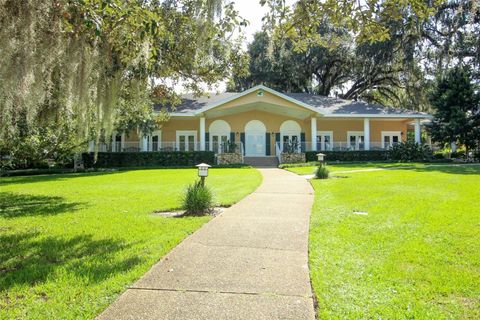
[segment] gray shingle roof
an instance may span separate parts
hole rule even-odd
[[[307,104],[316,109],[322,114],[334,116],[335,115],[363,115],[367,114],[376,115],[427,115],[427,114],[415,111],[404,109],[396,109],[387,107],[377,104],[372,104],[361,101],[352,101],[305,93],[282,93],[285,95],[301,102]],[[174,112],[189,114],[211,105],[222,101],[232,97],[238,94],[237,92],[226,92],[222,93],[211,93],[205,96],[197,97],[191,94],[186,94],[181,97],[181,104],[177,106]],[[161,106],[155,106],[155,110],[160,110]]]
[[[376,115],[383,114],[387,115],[406,114],[417,115],[423,113],[405,109],[398,109],[386,107],[378,104],[373,104],[360,101],[345,100],[336,98],[304,93],[283,93],[292,98],[307,104],[318,109],[320,113],[332,115],[336,114],[343,115],[348,114],[352,115],[359,114],[369,114]]]
[[[215,93],[210,93],[207,95],[199,97],[196,97],[192,94],[186,94],[181,96],[181,103],[176,107],[174,112],[179,113],[191,113],[201,109],[207,106],[221,101],[229,98],[238,94],[237,92],[226,92],[217,94]],[[158,111],[163,107],[160,105],[156,105],[155,108],[156,111]]]

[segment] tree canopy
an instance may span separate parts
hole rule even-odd
[[[125,126],[131,125],[135,118],[126,115],[142,114],[146,117],[137,117],[138,124],[152,121],[151,106],[153,102],[175,101],[174,84],[181,80],[192,91],[200,91],[199,83],[212,85],[229,74],[237,60],[239,44],[230,39],[234,29],[243,23],[231,3],[226,4],[221,0],[176,0],[166,1],[88,0],[26,1],[0,0],[0,53],[2,60],[0,67],[0,139],[6,139],[17,134],[20,124],[34,125],[49,124],[67,119],[74,125],[78,137],[84,140],[111,132],[115,123]]]
[[[431,135],[433,141],[443,144],[450,144],[452,143],[464,145],[467,150],[477,147],[480,141],[480,94],[477,87],[472,82],[470,69],[463,67],[455,67],[444,74],[438,82],[430,97],[434,110],[434,119],[428,127],[428,130]]]
[[[262,1],[271,9],[265,20],[264,31],[257,35],[248,48],[249,76],[234,75],[230,82],[229,89],[236,90],[263,83],[279,90],[309,92],[324,95],[336,95],[348,99],[361,99],[391,106],[420,110],[429,110],[431,106],[428,96],[437,78],[446,70],[457,65],[471,65],[473,78],[478,77],[480,68],[480,8],[475,1],[466,0],[462,1],[454,0],[432,2],[414,1],[371,1],[367,2],[307,1],[300,0],[292,7],[288,7],[283,0]]]

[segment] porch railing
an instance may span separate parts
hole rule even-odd
[[[156,142],[144,145],[142,142],[126,141],[123,142],[117,141],[112,143],[100,143],[98,147],[98,151],[103,152],[158,152],[181,151],[201,151],[200,142],[184,142],[168,141]],[[275,155],[279,158],[281,153],[300,153],[313,150],[316,145],[316,151],[359,151],[366,150],[364,142],[357,142],[337,141],[329,143],[326,142],[313,144],[310,142],[276,142],[275,147]],[[240,153],[243,157],[245,148],[242,142],[237,142],[233,143],[225,142],[218,145],[206,144],[207,150],[213,151],[217,154],[228,153]],[[370,150],[388,150],[393,144],[386,144],[376,141],[370,142]]]
[[[243,143],[241,142],[233,142],[227,141],[222,143],[218,146],[212,146],[211,151],[213,151],[218,154],[229,153],[241,153],[243,156]]]
[[[201,149],[200,142],[185,142],[167,141],[148,143],[144,145],[142,142],[128,141],[121,142],[117,141],[112,143],[100,143],[98,147],[98,152],[160,152],[183,151],[200,151]],[[213,151],[217,154],[226,153],[241,153],[243,157],[244,146],[242,142],[238,142],[232,143],[226,142],[219,145],[207,145],[207,150]]]
[[[276,151],[277,157],[281,152],[292,153],[299,153],[303,152],[316,150],[317,151],[361,151],[366,150],[365,142],[355,142],[339,141],[341,142],[321,143],[317,143],[313,144],[310,142],[287,142],[289,143],[276,142]],[[387,150],[395,144],[389,143],[391,144],[375,141],[371,141],[369,150]],[[313,147],[316,146],[316,149]]]

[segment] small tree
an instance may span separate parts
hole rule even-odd
[[[469,150],[476,147],[480,138],[480,96],[476,91],[469,70],[463,67],[455,67],[447,72],[443,78],[439,79],[437,85],[430,98],[431,103],[434,109],[434,118],[431,124],[427,128],[434,142],[438,142],[444,144],[461,144],[465,146],[467,155]]]

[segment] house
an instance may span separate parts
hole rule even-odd
[[[128,151],[198,151],[209,150],[214,151],[217,155],[235,152],[246,157],[279,157],[282,152],[297,153],[308,151],[345,151],[386,149],[395,144],[407,140],[407,132],[411,131],[416,142],[421,143],[421,121],[430,118],[428,114],[414,111],[394,109],[358,101],[351,101],[304,93],[282,93],[262,85],[258,85],[248,90],[238,93],[228,92],[199,97],[189,95],[183,96],[182,101],[170,115],[170,120],[152,134],[145,136],[134,133],[119,133],[113,136],[111,145],[102,147],[106,150],[115,152]]]

